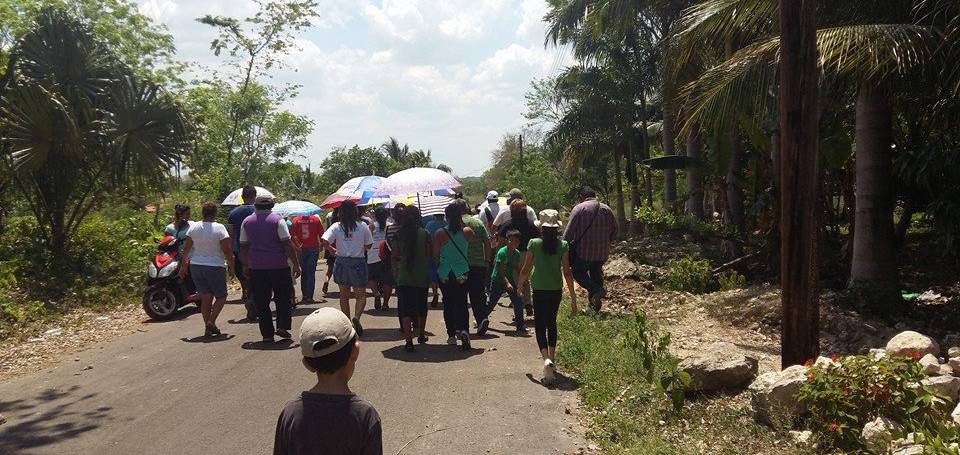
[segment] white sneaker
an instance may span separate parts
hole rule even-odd
[[[543,374],[545,383],[552,383],[555,379],[555,367],[553,362],[549,358],[544,360]]]
[[[457,338],[453,336],[450,336],[447,341],[447,344],[453,346],[455,346],[457,343]]]

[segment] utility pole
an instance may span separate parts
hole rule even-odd
[[[519,161],[520,169],[522,172],[524,168],[523,151],[523,137],[521,133],[519,136],[518,134],[519,148]]]

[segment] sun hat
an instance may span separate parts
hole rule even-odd
[[[487,201],[493,201],[498,200],[499,196],[499,192],[495,191],[492,190],[487,193],[486,198]]]
[[[332,353],[344,347],[356,336],[356,332],[350,320],[341,310],[330,307],[326,307],[315,310],[302,321],[300,332],[300,344],[303,357],[319,358]]]
[[[264,205],[262,206],[270,205],[272,206],[275,202],[274,196],[265,195],[261,195],[256,197],[254,205]]]
[[[560,220],[560,215],[558,211],[553,209],[544,209],[539,214],[539,220],[535,223],[538,227],[545,228],[560,228],[562,224]]]

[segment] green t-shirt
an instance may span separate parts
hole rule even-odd
[[[429,239],[429,235],[427,231],[421,228],[418,231],[415,245],[403,238],[402,233],[398,233],[393,243],[393,249],[392,254],[396,256],[399,260],[396,279],[399,286],[406,286],[424,288],[428,288],[430,284],[428,264],[427,259],[426,246]],[[412,267],[407,261],[407,250],[412,246],[415,253]]]
[[[468,241],[469,246],[468,251],[468,262],[471,267],[486,267],[487,264],[484,258],[483,249],[483,245],[490,239],[486,228],[483,222],[473,216],[465,215],[463,218],[464,224],[472,229],[474,233],[473,239]]]
[[[552,255],[548,255],[543,249],[543,239],[530,239],[528,246],[528,250],[533,256],[533,271],[531,277],[531,288],[535,290],[563,290],[562,259],[564,253],[568,251],[568,243],[561,240],[556,254]]]
[[[492,281],[500,282],[502,278],[499,271],[499,264],[505,264],[505,270],[507,279],[512,283],[516,283],[514,272],[515,268],[519,266],[521,258],[521,254],[518,248],[512,254],[508,252],[508,247],[504,245],[497,253],[493,270],[491,277]]]

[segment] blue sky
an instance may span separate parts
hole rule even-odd
[[[300,36],[299,49],[285,59],[287,67],[275,73],[277,82],[302,84],[299,97],[288,102],[286,108],[316,122],[304,160],[317,166],[333,146],[358,144],[363,146],[380,144],[392,135],[416,148],[432,149],[435,161],[450,165],[459,176],[480,175],[489,165],[490,152],[505,133],[518,131],[525,123],[523,97],[532,79],[553,75],[566,58],[554,48],[543,48],[545,0],[319,0],[321,14],[312,28]],[[215,72],[224,63],[208,49],[214,30],[194,20],[206,14],[246,17],[254,12],[255,4],[248,0],[137,0],[142,12],[167,25],[175,39],[180,60],[198,62]]]

